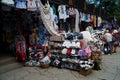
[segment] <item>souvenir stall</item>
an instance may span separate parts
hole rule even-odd
[[[16,60],[20,61],[22,60],[23,61],[25,66],[38,66],[42,68],[47,68],[50,66],[52,66],[60,68],[66,68],[72,70],[78,71],[81,73],[79,74],[87,75],[91,73],[93,69],[98,70],[100,70],[101,62],[102,58],[101,43],[97,37],[100,34],[96,32],[82,31],[80,33],[80,28],[79,26],[83,20],[84,21],[90,23],[94,23],[94,26],[100,26],[101,22],[97,24],[96,21],[102,21],[100,17],[98,17],[99,20],[96,19],[98,18],[94,15],[88,14],[83,12],[79,12],[79,10],[75,8],[64,5],[57,5],[58,9],[54,9],[57,8],[53,5],[50,5],[49,1],[48,1],[43,5],[44,4],[40,0],[36,0],[36,2],[33,0],[26,0],[18,1],[20,0],[15,0],[15,9],[16,13],[19,12],[17,15],[18,19],[16,25],[16,31],[17,33],[15,37],[15,43],[16,49],[15,47],[16,56]]]

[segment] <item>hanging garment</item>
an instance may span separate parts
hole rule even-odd
[[[36,6],[39,11],[40,8],[40,0],[36,0]]]
[[[51,16],[53,23],[52,21],[52,25],[56,28],[54,29],[58,30],[58,26],[56,26],[54,25],[58,23],[58,18],[56,14],[54,14],[54,12],[53,8],[50,8]]]
[[[76,10],[74,8],[70,8],[68,9],[69,15],[71,15],[72,16],[76,14]]]
[[[75,19],[75,32],[80,32],[79,25],[79,13],[77,9],[75,9],[76,16]]]
[[[94,17],[91,13],[90,15],[90,22],[93,22],[94,18]]]
[[[67,17],[68,19],[68,16],[66,10],[66,6],[64,5],[59,5],[58,8],[59,15],[59,19],[64,19],[64,21]]]
[[[40,0],[40,8],[41,18],[43,22],[43,23],[50,34],[54,36],[57,35],[55,36],[60,36],[60,35],[55,28],[59,27],[55,24],[54,25],[53,27],[53,20],[51,15],[52,15],[54,14],[51,14],[51,10],[50,7],[51,9],[49,2],[47,2],[44,6]]]
[[[26,0],[20,1],[22,0],[16,0],[16,8],[22,9],[26,9]]]
[[[37,10],[36,1],[37,0],[27,0],[27,10],[30,11],[36,11]]]
[[[37,43],[40,44],[44,44],[44,39],[45,39],[44,35],[44,31],[43,27],[40,27],[38,28],[39,34],[40,41],[39,39]]]
[[[81,24],[82,13],[80,11],[79,14],[79,24]]]
[[[94,27],[97,27],[96,20],[97,20],[95,14],[94,16]]]
[[[52,5],[53,13],[54,14],[56,14],[56,9],[54,4]]]
[[[99,28],[102,22],[102,18],[100,17],[99,16],[97,22],[98,20],[97,24],[98,23],[97,25]]]
[[[9,5],[14,5],[14,1],[12,0],[1,0],[1,3]]]
[[[81,21],[85,21],[85,13],[81,13]]]
[[[86,14],[86,22],[90,22],[90,14]]]

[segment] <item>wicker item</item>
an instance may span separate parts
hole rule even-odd
[[[40,67],[43,68],[47,68],[51,65],[49,64],[41,64]]]
[[[85,76],[91,73],[92,73],[92,68],[90,68],[87,70],[85,70],[81,68],[80,70],[80,74],[84,75]]]

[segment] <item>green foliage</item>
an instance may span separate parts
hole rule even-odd
[[[104,8],[105,12],[106,12],[109,19],[113,19],[113,18],[115,15],[117,19],[117,23],[120,24],[120,1],[118,0],[102,0],[100,4],[100,7]]]

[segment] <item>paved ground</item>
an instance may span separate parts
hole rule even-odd
[[[53,67],[51,67],[47,69],[42,69],[38,67],[24,67],[11,71],[10,71],[6,73],[0,74],[0,80],[120,80],[120,48],[119,48],[117,53],[116,53],[112,55],[104,55],[103,57],[102,70],[98,71],[94,71],[93,69],[93,71],[90,75],[84,76],[80,74],[79,73],[79,72],[66,69],[60,69]]]

